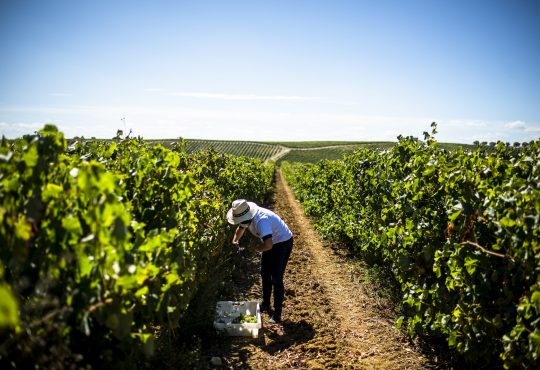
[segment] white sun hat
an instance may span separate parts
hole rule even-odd
[[[255,215],[257,213],[258,207],[255,203],[247,201],[243,199],[239,199],[232,202],[232,207],[227,213],[227,221],[231,224],[235,225],[239,224],[244,221],[251,220]]]

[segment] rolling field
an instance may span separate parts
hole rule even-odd
[[[263,161],[272,160],[279,164],[284,161],[303,163],[315,163],[321,160],[339,160],[346,154],[350,154],[361,148],[367,148],[377,150],[384,150],[392,148],[396,143],[388,141],[297,141],[270,142],[221,140],[191,139],[183,139],[188,154],[203,150],[213,149],[218,153],[262,159]],[[150,139],[144,141],[148,144],[153,145],[160,144],[167,148],[179,144],[179,139]],[[436,143],[439,147],[450,151],[459,148],[474,150],[477,146],[468,144],[444,143]],[[72,144],[75,139],[68,139],[68,143]],[[98,141],[108,142],[108,139],[98,139]]]
[[[186,151],[189,153],[212,148],[220,153],[251,157],[266,160],[275,160],[278,165],[283,161],[305,163],[315,163],[323,159],[330,160],[334,160],[341,159],[344,154],[350,154],[360,148],[367,148],[377,150],[383,150],[392,148],[395,144],[394,142],[381,142],[375,141],[371,142],[351,141],[318,141],[280,142],[259,142],[216,140],[186,139]],[[474,149],[475,145],[445,143],[439,143],[438,145],[444,149],[451,150],[461,147],[469,149]],[[163,140],[162,142],[165,146],[172,141],[167,141]]]

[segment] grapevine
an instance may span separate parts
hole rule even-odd
[[[493,147],[480,146],[475,150],[458,149],[449,151],[435,144],[436,124],[432,124],[432,134],[425,133],[423,142],[412,137],[400,137],[396,147],[381,151],[362,149],[337,161],[324,161],[308,166],[284,163],[282,167],[297,196],[323,236],[348,244],[360,256],[389,268],[402,290],[407,313],[396,321],[412,336],[419,333],[445,336],[449,346],[456,349],[471,363],[495,363],[500,360],[507,368],[538,365],[540,356],[540,141],[534,141],[521,146],[510,146],[500,142]]]
[[[48,125],[35,134],[11,141],[3,139],[0,148],[0,361],[1,368],[20,367],[64,368],[68,364],[78,367],[134,367],[137,360],[153,354],[155,327],[178,329],[195,293],[219,265],[225,241],[231,239],[223,217],[232,199],[244,196],[259,203],[270,189],[273,168],[259,160],[222,155],[212,151],[201,151],[191,155],[186,154],[181,143],[168,149],[160,145],[149,145],[140,138],[123,138],[121,132],[111,141],[77,141],[68,147],[64,136],[54,126]]]

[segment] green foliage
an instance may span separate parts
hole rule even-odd
[[[232,200],[242,196],[260,203],[269,190],[274,169],[260,160],[222,155],[210,151],[187,155],[181,145],[168,149],[160,145],[150,146],[141,139],[123,138],[120,132],[113,141],[76,142],[68,147],[62,134],[53,126],[46,126],[43,130],[10,143],[3,139],[0,149],[0,304],[0,363],[2,368],[12,367],[63,368],[70,364],[78,368],[84,366],[131,368],[141,359],[152,354],[155,327],[177,329],[194,295],[219,265],[225,251],[223,247],[229,238],[224,215]]]
[[[277,165],[280,166],[282,162],[316,163],[322,160],[335,160],[342,159],[347,154],[351,154],[355,151],[362,149],[383,150],[389,150],[397,144],[390,142],[289,142],[278,143],[284,146],[294,148],[277,161]],[[446,143],[436,143],[437,147],[442,149],[455,150],[466,148],[472,149],[476,147],[471,145]]]
[[[396,147],[380,152],[361,149],[339,161],[322,161],[314,165],[294,167],[287,163],[282,166],[285,174],[308,213],[315,217],[317,227],[323,235],[352,245],[359,255],[386,266],[390,269],[402,288],[404,302],[409,308],[406,317],[398,320],[410,334],[420,333],[445,335],[450,345],[472,363],[495,362],[500,358],[506,368],[535,367],[540,360],[540,140],[523,147],[514,147],[499,142],[494,149],[480,146],[473,151],[465,151],[460,148],[448,151],[437,145],[434,139],[437,127],[434,123],[432,134],[425,133],[424,141],[401,137]]]
[[[315,163],[319,161],[324,159],[329,160],[334,160],[341,159],[345,154],[349,154],[361,147],[358,146],[341,146],[339,147],[325,148],[307,149],[309,150],[303,149],[297,150],[293,149],[278,160],[278,165],[283,161],[293,162],[308,163]]]

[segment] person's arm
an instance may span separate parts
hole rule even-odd
[[[233,237],[232,242],[233,245],[237,246],[246,229],[241,227],[242,226],[238,226]]]
[[[268,251],[268,250],[272,249],[273,245],[272,240],[272,236],[271,234],[263,237],[263,242],[261,245],[257,245],[253,248],[256,250],[260,252]]]

